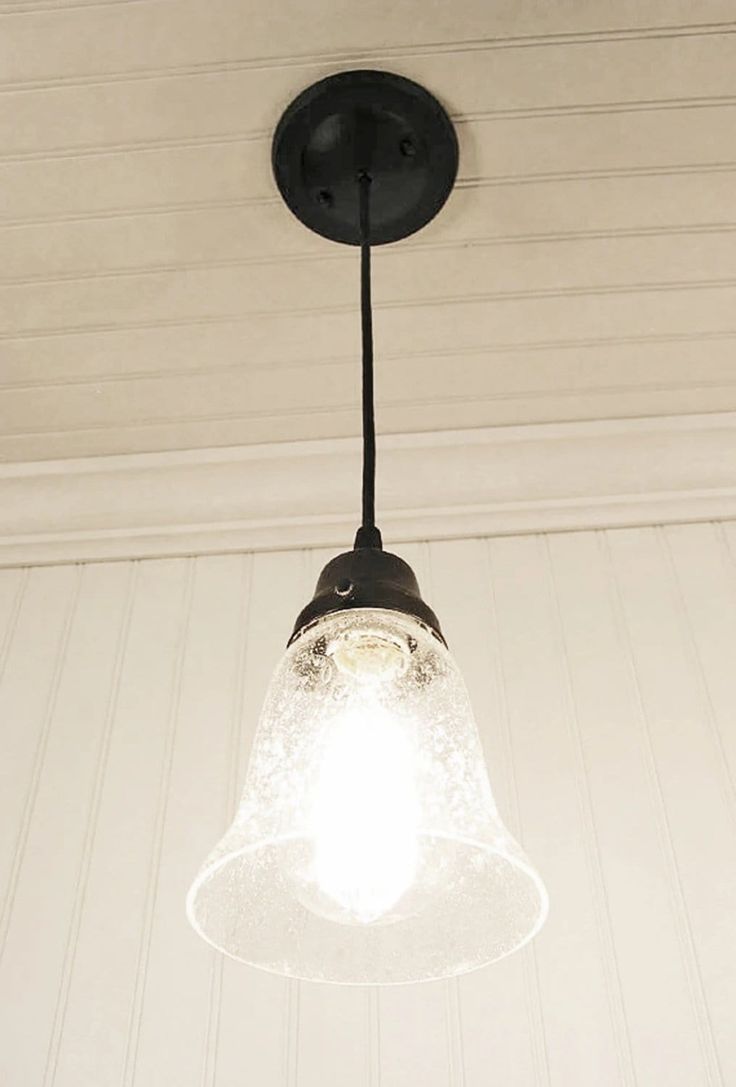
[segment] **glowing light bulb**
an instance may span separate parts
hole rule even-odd
[[[238,959],[281,974],[323,981],[383,984],[431,979],[461,973],[511,953],[534,935],[546,916],[547,899],[543,884],[499,818],[492,798],[479,738],[461,676],[447,648],[417,619],[386,609],[357,608],[324,616],[306,628],[287,650],[270,685],[254,741],[243,796],[234,821],[206,861],[189,892],[187,910],[193,925],[210,943]]]
[[[345,920],[367,923],[376,921],[391,910],[412,883],[417,865],[417,835],[418,809],[413,769],[414,755],[410,742],[381,707],[368,701],[347,710],[330,737],[319,774],[314,815],[314,877],[321,891],[346,911]]]
[[[419,808],[416,784],[416,723],[391,712],[381,701],[395,676],[406,670],[405,650],[396,642],[368,632],[353,633],[327,649],[341,672],[354,681],[355,690],[328,730],[317,782],[311,828],[314,841],[313,879],[324,899],[307,903],[322,914],[347,923],[368,923],[391,920],[391,910],[411,885],[417,869]]]

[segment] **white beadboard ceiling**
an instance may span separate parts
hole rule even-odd
[[[461,146],[460,182],[443,213],[419,236],[375,255],[379,428],[396,432],[735,410],[733,350],[736,333],[736,3],[732,0],[535,0],[399,0],[268,3],[262,0],[10,0],[0,3],[0,460],[18,461],[349,436],[358,432],[358,269],[355,253],[311,236],[283,207],[270,176],[270,134],[284,106],[302,87],[332,71],[366,65],[398,71],[425,84],[443,101],[456,122]]]

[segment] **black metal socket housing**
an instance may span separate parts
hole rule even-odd
[[[331,613],[359,608],[387,609],[411,616],[427,627],[442,644],[446,644],[436,615],[422,599],[416,577],[410,566],[398,556],[378,548],[357,548],[337,556],[326,565],[320,574],[313,598],[299,614],[289,641],[289,645],[316,621]]]

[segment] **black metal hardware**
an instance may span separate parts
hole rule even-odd
[[[381,534],[375,523],[375,442],[370,247],[397,241],[419,230],[437,214],[451,192],[457,174],[458,148],[455,130],[445,110],[429,92],[409,79],[387,72],[361,70],[337,73],[307,88],[286,108],[273,137],[272,154],[273,174],[286,205],[307,228],[333,241],[361,246],[361,273],[363,458],[362,519],[353,550],[333,558],[320,574],[314,597],[298,616],[290,643],[314,622],[331,613],[354,608],[390,609],[414,617],[445,644],[436,615],[421,598],[416,576],[400,557],[383,551]]]
[[[454,186],[458,162],[458,146],[454,128],[444,108],[425,88],[401,76],[383,71],[360,70],[336,73],[307,88],[288,106],[277,127],[272,144],[272,168],[283,199],[297,218],[313,231],[336,242],[360,245],[359,198],[355,177],[363,169],[372,179],[370,245],[381,245],[403,239],[426,225],[440,210]]]
[[[313,598],[298,615],[289,645],[316,621],[331,613],[357,608],[372,608],[393,610],[413,617],[429,629],[444,645],[445,643],[438,620],[434,612],[422,599],[416,577],[410,566],[396,555],[375,548],[359,548],[339,555],[329,561],[320,574]]]

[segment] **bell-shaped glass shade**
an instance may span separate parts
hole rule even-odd
[[[273,972],[315,981],[386,984],[426,980],[459,974],[491,962],[519,948],[539,930],[547,913],[547,895],[541,880],[499,818],[490,789],[480,742],[463,680],[448,650],[428,629],[414,619],[394,611],[358,608],[330,614],[308,627],[288,648],[272,679],[255,739],[241,804],[234,821],[203,866],[189,893],[186,910],[194,927],[207,941],[236,959]]]

